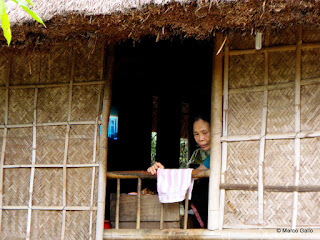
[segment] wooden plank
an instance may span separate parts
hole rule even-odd
[[[282,232],[277,232],[277,228],[267,229],[240,229],[244,226],[242,225],[237,229],[228,229],[213,231],[202,229],[190,229],[186,230],[180,229],[167,229],[169,230],[149,229],[136,230],[132,229],[122,229],[118,230],[112,229],[106,230],[104,235],[104,239],[124,239],[128,240],[133,239],[139,239],[174,240],[179,239],[190,240],[198,239],[196,240],[209,239],[220,239],[218,240],[226,239],[230,240],[231,239],[288,239],[319,239],[320,229],[312,229],[312,233],[297,232],[286,233]]]
[[[219,187],[221,175],[221,160],[222,156],[221,151],[221,141],[220,139],[222,135],[222,117],[223,111],[222,107],[223,75],[223,54],[215,55],[222,43],[222,35],[218,34],[216,37],[214,50],[213,63],[212,87],[211,102],[211,136],[210,159],[210,164],[209,193],[208,216],[208,230],[214,230],[219,228],[220,204],[220,189]]]
[[[159,221],[150,221],[146,222],[142,221],[141,224],[140,229],[149,229],[147,230],[154,229],[159,229]],[[163,229],[180,229],[180,222],[176,221],[172,222],[168,221],[165,221],[163,225]],[[135,221],[133,222],[120,222],[119,226],[119,230],[128,229],[132,229],[136,230],[136,223]],[[115,224],[115,223],[111,221],[111,225],[114,226]]]
[[[118,178],[123,179],[134,179],[138,178],[145,179],[156,179],[157,177],[157,176],[147,172],[148,171],[138,171],[132,170],[134,171],[113,171],[107,172],[106,176],[109,178],[116,179]],[[196,169],[192,171],[192,178],[198,178],[209,177],[209,173],[210,173],[208,169],[206,170],[202,170]]]

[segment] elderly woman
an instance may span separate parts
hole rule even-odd
[[[193,128],[193,135],[196,142],[199,148],[195,150],[190,159],[188,164],[196,164],[201,165],[196,169],[206,169],[210,168],[210,119],[204,115],[199,115],[194,119]],[[194,189],[192,195],[192,201],[198,210],[204,224],[206,227],[207,219],[208,192],[208,183],[207,179],[200,179],[195,182]],[[156,174],[158,169],[160,168],[164,169],[165,167],[159,162],[154,162],[156,163],[146,170],[153,175]]]

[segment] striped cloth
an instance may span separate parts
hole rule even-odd
[[[157,189],[159,196],[159,201],[162,203],[170,203],[183,201],[188,190],[190,191],[188,197],[190,201],[194,181],[192,178],[192,168],[187,169],[157,169]]]

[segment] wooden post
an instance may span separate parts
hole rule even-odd
[[[218,51],[222,44],[222,35],[218,34],[215,39],[215,43],[213,61],[212,87],[211,104],[211,137],[210,160],[210,166],[209,193],[208,221],[208,230],[214,230],[218,229],[219,225],[220,195],[220,183],[221,161],[222,155],[221,151],[222,121],[222,116],[223,108],[222,110],[223,70],[223,54],[215,55]]]
[[[137,193],[137,210],[136,225],[136,229],[140,229],[141,225],[141,188],[142,182],[141,178],[138,178]]]
[[[116,202],[116,209],[115,224],[115,229],[119,229],[120,215],[120,180],[118,177],[117,182],[117,187]]]
[[[106,192],[107,178],[106,180],[107,166],[107,158],[108,136],[107,138],[108,132],[108,128],[110,112],[111,104],[111,90],[113,74],[114,64],[114,45],[110,45],[107,53],[106,74],[106,80],[104,94],[102,112],[101,139],[100,137],[100,160],[98,186],[98,206],[97,215],[96,236],[96,240],[103,240],[104,220],[105,214]]]

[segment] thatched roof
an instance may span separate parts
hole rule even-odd
[[[91,38],[103,38],[113,41],[123,40],[132,38],[136,40],[147,35],[152,35],[160,39],[178,35],[182,37],[193,37],[200,39],[210,38],[215,31],[238,31],[251,32],[257,29],[264,30],[270,28],[276,29],[301,24],[318,25],[320,21],[320,0],[304,0],[300,1],[292,0],[199,0],[99,0],[35,0],[33,10],[39,14],[46,23],[47,29],[35,22],[18,6],[11,2],[7,2],[7,8],[13,27],[13,42],[17,45],[30,44],[35,45],[63,38],[73,39],[78,37]]]

